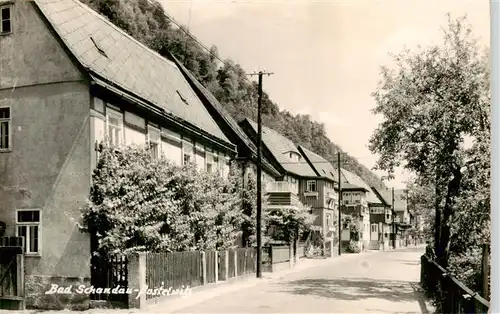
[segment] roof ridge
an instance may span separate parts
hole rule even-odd
[[[89,12],[89,13],[93,14],[113,28],[129,39],[137,45],[148,51],[153,56],[162,60],[167,64],[175,69],[177,69],[176,65],[171,61],[159,54],[159,53],[148,47],[116,25],[103,15],[94,10],[85,4],[78,0],[71,0],[79,5]],[[34,0],[38,2],[41,0]]]
[[[290,139],[283,135],[277,131],[262,124],[263,132],[265,128],[266,129],[272,132],[286,140],[290,143],[298,150],[298,145],[297,145]],[[257,124],[256,122],[249,118],[245,118],[247,119],[251,122]]]

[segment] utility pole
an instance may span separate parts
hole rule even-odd
[[[393,239],[393,247],[395,250],[396,246],[396,234],[395,221],[395,217],[396,213],[394,207],[394,187],[392,187],[392,221]]]
[[[341,214],[342,196],[341,177],[340,156],[340,152],[337,152],[338,176],[338,192],[339,196],[338,205],[338,236],[339,240],[338,245],[338,254],[340,257],[341,253],[341,238],[342,230],[341,225],[342,227],[341,218]]]
[[[258,73],[254,73],[248,74],[251,76],[258,75],[258,108],[257,117],[258,129],[257,150],[258,148],[257,157],[257,218],[256,226],[257,248],[257,254],[256,277],[261,279],[262,275],[261,267],[262,265],[262,242],[261,227],[262,205],[262,147],[262,123],[261,119],[262,85],[262,78],[264,74],[269,76],[273,74],[268,72],[259,71]]]

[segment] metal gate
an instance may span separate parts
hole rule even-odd
[[[122,288],[126,291],[128,287],[128,272],[127,265],[128,261],[125,255],[106,255],[102,256],[92,256],[91,275],[91,285],[96,289],[101,288],[103,289],[102,293],[91,293],[91,300],[98,300],[109,301],[113,303],[118,303],[124,307],[128,307],[128,294],[124,293],[120,294],[118,290]],[[116,288],[116,291],[109,291]]]

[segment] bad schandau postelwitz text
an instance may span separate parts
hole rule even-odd
[[[60,286],[56,284],[51,284],[51,288],[44,294],[84,294],[88,295],[93,294],[130,294],[137,293],[137,298],[143,295],[158,296],[173,296],[177,295],[182,296],[186,296],[191,295],[191,290],[189,286],[182,286],[181,288],[173,289],[173,287],[165,288],[163,281],[161,286],[157,288],[150,288],[146,285],[143,289],[126,288],[119,285],[113,288],[104,288],[82,285],[75,286],[71,285],[67,286]]]

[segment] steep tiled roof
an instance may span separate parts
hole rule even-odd
[[[96,75],[126,91],[147,101],[163,109],[167,113],[190,123],[223,141],[229,142],[213,120],[207,110],[198,98],[175,64],[137,41],[93,10],[76,0],[34,0],[54,30],[77,60],[91,75]]]
[[[380,203],[380,201],[365,181],[355,174],[351,172],[341,168],[341,172],[344,176],[344,182],[342,183],[347,183],[351,184],[365,188],[368,192],[367,193],[367,202],[370,203]]]
[[[296,146],[292,141],[273,130],[262,125],[262,141],[273,155],[286,171],[300,176],[309,177],[316,177],[317,175],[304,158]],[[294,152],[302,156],[301,160],[297,162],[291,161],[287,153]],[[257,123],[247,118],[246,120],[253,129],[256,134],[257,132]]]
[[[194,89],[198,90],[208,102],[206,104],[212,107],[217,113],[219,117],[215,119],[220,119],[224,121],[232,130],[235,134],[244,144],[249,149],[251,153],[257,156],[257,149],[256,145],[252,142],[245,132],[242,130],[238,124],[224,108],[211,92],[206,89],[194,76],[183,64],[172,55],[170,57],[179,68],[187,80],[192,84]],[[274,174],[279,175],[279,173],[269,162],[264,156],[262,160],[263,167]],[[220,122],[219,120],[216,121]]]
[[[399,189],[395,189],[394,192],[394,210],[397,211],[403,211],[407,209],[406,192],[405,190]]]
[[[334,168],[332,164],[328,161],[319,155],[313,152],[302,146],[297,147],[307,159],[311,165],[316,171],[320,176],[338,182],[338,170]]]
[[[365,187],[352,184],[348,183],[344,183],[342,186],[342,190],[363,190],[368,192],[366,188]]]
[[[391,206],[392,204],[392,200],[386,192],[386,191],[376,189],[375,187],[371,187],[372,190],[379,199],[380,201],[380,203],[385,203],[386,206]]]

